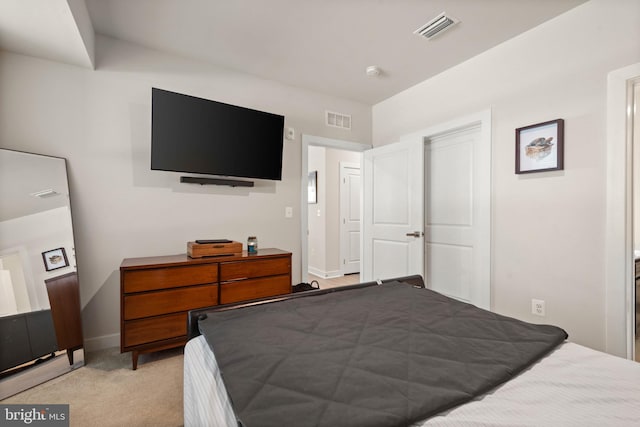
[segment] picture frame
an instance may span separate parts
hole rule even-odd
[[[515,169],[515,174],[524,174],[528,173],[564,170],[564,119],[557,119],[515,129],[516,130]]]
[[[311,171],[308,175],[308,204],[317,204],[317,171]]]
[[[43,252],[42,253],[43,260],[45,267],[46,271],[50,271],[62,268],[69,266],[69,262],[66,253],[65,249],[63,247]]]

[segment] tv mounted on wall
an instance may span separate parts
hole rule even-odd
[[[271,180],[281,180],[282,162],[284,116],[154,88],[152,88],[152,118],[151,169],[168,171]],[[192,177],[182,177],[181,182],[210,183],[232,185],[242,185],[248,181],[234,181]]]

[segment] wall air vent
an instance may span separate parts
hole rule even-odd
[[[349,115],[328,111],[326,111],[326,125],[331,127],[335,127],[348,130],[351,130],[351,116]]]
[[[444,12],[439,15],[424,25],[417,29],[414,33],[422,36],[428,39],[431,39],[436,36],[455,25],[455,24],[459,23],[459,20],[451,16],[447,16],[445,12]]]

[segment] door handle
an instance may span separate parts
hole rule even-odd
[[[409,237],[414,237],[418,238],[423,236],[424,234],[424,233],[419,231],[415,231],[411,233],[406,233],[406,236]]]

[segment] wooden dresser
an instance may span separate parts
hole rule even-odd
[[[124,259],[120,267],[121,289],[121,352],[132,351],[133,370],[137,368],[138,354],[181,346],[186,343],[187,327],[187,312],[193,309],[291,293],[291,253],[276,249],[260,249],[257,254],[248,255],[246,251],[239,255],[191,259],[186,255],[180,255]]]

